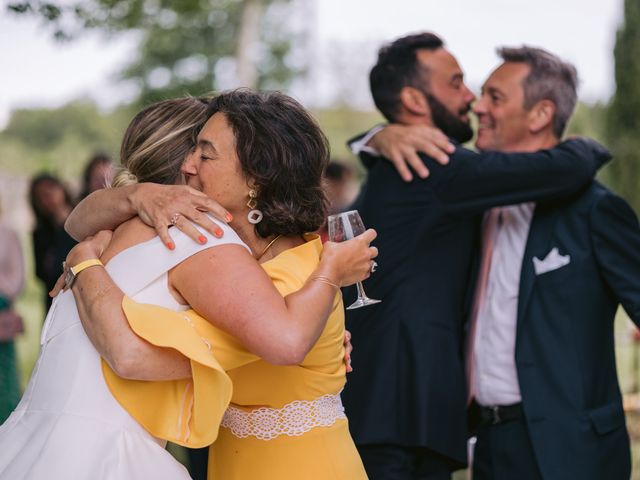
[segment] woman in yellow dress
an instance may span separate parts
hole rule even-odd
[[[299,223],[305,221],[305,231],[314,230],[322,224],[324,216],[305,212],[305,202],[312,206],[314,199],[322,198],[321,175],[328,158],[325,140],[316,124],[297,103],[280,94],[259,94],[243,91],[221,94],[211,102],[212,115],[198,136],[195,154],[190,156],[183,169],[189,184],[200,189],[219,202],[234,216],[231,225],[252,251],[283,296],[296,292],[311,280],[333,289],[335,298],[329,319],[316,342],[296,353],[297,359],[294,366],[275,366],[251,353],[254,336],[247,331],[233,337],[204,320],[193,311],[178,313],[124,299],[120,308],[122,293],[111,287],[104,271],[93,268],[77,280],[73,295],[88,307],[83,321],[92,340],[110,365],[115,363],[113,344],[127,345],[130,352],[142,352],[127,373],[130,378],[146,378],[150,355],[158,373],[164,361],[167,371],[176,371],[176,358],[161,347],[149,352],[149,344],[165,346],[193,332],[207,345],[233,381],[232,403],[224,417],[218,440],[211,449],[209,479],[363,479],[366,475],[350,436],[339,396],[345,381],[343,307],[338,285],[332,276],[314,273],[322,254],[322,244],[317,236],[302,235]],[[171,438],[170,426],[184,413],[184,403],[171,387],[172,382],[144,382],[122,379],[105,367],[105,376],[113,394],[131,414],[157,436]],[[207,311],[204,283],[195,264],[181,281],[190,282],[196,290],[202,285],[202,297],[191,302],[196,311]],[[102,249],[99,240],[82,244],[70,255],[69,263],[78,262]],[[291,332],[281,328],[261,342],[287,342]],[[149,404],[162,399],[162,413],[147,414]],[[243,289],[241,282],[224,288]],[[127,313],[128,324],[116,319]],[[209,320],[221,322],[215,315],[205,315]],[[191,419],[195,429],[199,419]],[[114,324],[125,328],[113,329]]]

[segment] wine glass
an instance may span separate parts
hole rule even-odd
[[[328,219],[328,229],[329,239],[334,242],[340,242],[351,239],[365,232],[365,228],[357,209],[329,216]],[[346,308],[348,310],[354,309],[373,304],[380,303],[382,300],[372,299],[366,296],[361,282],[357,282],[357,291],[358,297],[355,302]]]

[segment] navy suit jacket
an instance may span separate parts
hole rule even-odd
[[[389,444],[430,448],[462,465],[466,463],[466,388],[463,364],[463,328],[478,239],[481,214],[490,207],[554,198],[579,190],[590,182],[598,166],[609,158],[602,148],[577,140],[561,143],[556,149],[525,154],[477,153],[458,147],[446,167],[440,166],[427,156],[422,157],[432,172],[428,180],[415,179],[406,184],[388,161],[375,161],[369,171],[367,185],[357,204],[365,225],[376,229],[379,234],[375,244],[379,249],[379,269],[363,284],[368,296],[383,300],[380,304],[347,311],[347,327],[353,334],[352,372],[342,395],[355,444]],[[346,305],[356,298],[352,287],[343,292]]]
[[[640,231],[636,216],[628,204],[595,181],[582,193],[561,203],[549,204],[541,203],[536,207],[523,260],[520,287],[515,357],[526,420],[541,473],[545,479],[630,479],[630,459],[629,442],[616,371],[613,324],[618,304],[622,304],[631,319],[640,325]],[[571,257],[566,266],[536,275],[532,258],[544,259],[552,248],[557,248],[559,253]]]

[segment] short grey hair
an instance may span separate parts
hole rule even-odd
[[[524,108],[528,110],[541,100],[550,100],[555,104],[556,110],[552,125],[554,134],[560,139],[574,110],[577,100],[577,89],[578,81],[576,68],[571,64],[562,60],[558,57],[542,49],[524,45],[520,47],[499,47],[497,52],[504,62],[524,63],[530,67],[530,72],[523,81],[524,99]]]

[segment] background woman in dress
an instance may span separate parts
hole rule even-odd
[[[72,197],[67,189],[57,177],[47,173],[42,173],[32,179],[29,190],[29,198],[36,223],[32,234],[35,270],[36,275],[42,282],[45,289],[44,303],[46,312],[51,306],[52,300],[47,294],[55,284],[62,271],[62,264],[68,252],[76,243],[70,235],[64,230],[64,224],[73,207]]]

